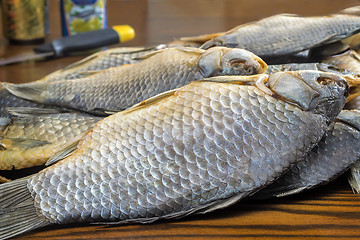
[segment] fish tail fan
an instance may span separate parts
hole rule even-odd
[[[17,84],[3,83],[2,82],[2,86],[8,91],[12,94],[20,98],[21,98],[32,101],[43,103],[45,99],[42,95],[43,92],[46,91],[49,83],[45,82],[40,82],[38,83]]]
[[[42,227],[50,224],[50,222],[43,217],[40,216],[36,209],[34,205],[34,201],[32,197],[30,192],[27,187],[27,178],[17,180],[6,183],[0,185],[0,239],[7,239],[34,229]]]

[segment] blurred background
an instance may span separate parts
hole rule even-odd
[[[135,29],[136,35],[134,40],[110,47],[129,46],[145,46],[168,42],[180,37],[227,31],[238,25],[257,20],[272,15],[280,13],[289,13],[300,14],[305,16],[331,14],[348,7],[359,5],[360,1],[356,0],[298,0],[294,1],[282,0],[265,1],[261,0],[217,0],[106,0],[108,25],[128,24]],[[41,62],[32,62],[0,67],[0,81],[19,82],[25,82],[37,80],[47,74],[63,67],[84,57],[85,56],[75,56]],[[60,0],[49,0],[49,26],[50,33],[45,37],[46,42],[61,37]],[[0,58],[5,58],[26,51],[32,50],[35,45],[11,45],[2,34],[0,40]]]

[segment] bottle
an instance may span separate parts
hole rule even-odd
[[[3,32],[4,37],[8,39],[10,43],[15,44],[36,44],[44,42],[46,36],[49,32],[48,7],[48,0],[2,0],[1,4],[2,8]]]
[[[73,35],[79,33],[91,31],[106,28],[107,26],[106,0],[61,0],[60,3],[61,16],[62,28],[62,35],[65,36]]]

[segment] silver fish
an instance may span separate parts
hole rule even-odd
[[[44,164],[59,148],[63,148],[68,143],[80,138],[86,131],[90,130],[92,126],[102,118],[88,115],[83,113],[67,112],[51,109],[39,109],[29,108],[23,109],[15,108],[10,110],[11,116],[6,118],[0,118],[0,170],[6,170],[26,168]]]
[[[270,65],[272,60],[278,57],[286,56],[324,45],[332,44],[352,35],[360,31],[360,16],[341,14],[335,14],[328,16],[304,17],[292,14],[280,14],[263,19],[259,21],[241,25],[229,31],[223,35],[217,37],[205,43],[201,48],[206,49],[216,46],[236,47],[245,49],[250,51],[264,59]]]
[[[157,94],[184,85],[193,80],[197,80],[207,77],[222,75],[248,75],[261,73],[265,71],[267,66],[261,59],[246,50],[219,47],[206,50],[191,48],[171,48],[162,50],[145,57],[146,59],[139,63],[105,70],[86,78],[69,81],[57,81],[52,83],[44,82],[15,85],[4,84],[8,91],[17,96],[26,99],[42,103],[58,105],[59,106],[73,108],[96,114],[104,114],[107,112],[118,112]]]
[[[305,159],[299,162],[281,177],[267,187],[256,193],[253,197],[258,199],[262,198],[281,197],[298,193],[330,182],[350,168],[353,164],[360,160],[360,111],[354,110],[353,111],[343,110],[336,118],[334,122],[329,126],[324,136],[315,148],[307,155]]]
[[[348,87],[346,81],[338,75],[312,71],[276,73],[270,76],[264,74],[253,76],[221,76],[193,82],[181,88],[161,94],[127,110],[110,116],[97,123],[92,130],[81,139],[76,150],[63,160],[26,179],[18,180],[0,185],[0,238],[4,239],[45,225],[79,222],[148,223],[160,219],[177,218],[197,213],[205,213],[231,205],[262,187],[270,183],[314,147],[324,133],[328,124],[341,110],[345,102]],[[296,88],[289,88],[289,83]]]

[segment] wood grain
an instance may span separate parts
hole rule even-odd
[[[147,225],[129,225],[125,226],[111,225],[98,225],[78,224],[59,226],[51,226],[22,235],[16,239],[135,239],[293,239],[352,239],[360,238],[360,200],[358,196],[353,194],[347,182],[346,175],[331,184],[290,197],[263,201],[242,201],[234,206],[205,215],[194,216],[179,220],[163,221]],[[214,1],[192,0],[177,1],[173,0],[107,0],[109,25],[122,24],[130,24],[136,29],[136,40],[113,47],[149,45],[167,42],[179,37],[225,31],[240,24],[244,23],[282,12],[295,13],[306,15],[316,15],[332,13],[344,8],[357,5],[360,1],[354,0],[331,1],[325,0],[300,0],[296,1],[280,0],[269,1],[255,0],[250,1],[240,0]],[[10,66],[0,67],[0,81],[17,82],[16,83],[33,81],[84,57],[74,56],[49,61],[24,63]],[[60,37],[60,21],[58,5],[58,1],[50,0],[50,17],[51,33],[46,39],[50,40]],[[35,46],[10,46],[4,38],[0,38],[0,57],[8,57],[18,53],[30,50]]]

